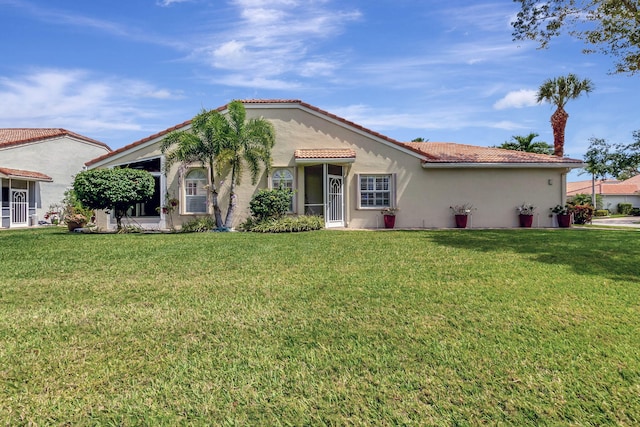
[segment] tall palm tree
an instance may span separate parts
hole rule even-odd
[[[533,142],[534,139],[540,135],[536,133],[532,132],[526,136],[516,135],[512,136],[512,141],[508,141],[496,147],[498,148],[542,154],[552,154],[554,150],[548,143],[540,141]]]
[[[245,168],[249,169],[252,179],[252,184],[256,184],[261,168],[262,163],[267,171],[271,165],[271,150],[275,142],[275,131],[271,123],[262,118],[254,118],[247,120],[245,106],[239,101],[232,101],[228,106],[228,113],[223,122],[219,123],[219,131],[223,141],[223,149],[218,156],[218,164],[222,167],[231,169],[231,177],[229,195],[229,204],[224,225],[228,228],[232,227],[236,204],[235,186],[240,184]]]
[[[563,157],[564,153],[565,128],[569,115],[563,108],[569,100],[578,98],[583,93],[589,93],[593,90],[594,86],[590,79],[585,79],[581,80],[574,74],[569,74],[566,76],[562,76],[546,80],[539,88],[537,94],[537,102],[547,101],[553,104],[557,107],[551,118],[551,124],[554,136],[554,155]]]
[[[224,140],[220,137],[219,126],[220,120],[218,111],[203,111],[191,120],[191,129],[172,132],[162,140],[161,150],[165,157],[165,168],[168,169],[177,162],[187,165],[193,163],[198,163],[207,167],[209,174],[209,188],[213,209],[213,215],[217,228],[223,227],[222,216],[218,201],[218,193],[215,183],[215,177],[214,168],[217,157],[223,149],[222,144]]]

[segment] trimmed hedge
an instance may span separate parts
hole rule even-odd
[[[632,204],[628,203],[619,203],[617,206],[617,210],[619,214],[628,215],[631,213],[632,208]]]
[[[599,209],[594,212],[594,216],[600,217],[605,216],[609,216],[609,210],[605,209]]]
[[[324,218],[317,216],[312,216],[303,215],[295,217],[291,216],[277,218],[270,218],[259,221],[250,218],[238,228],[244,231],[268,233],[297,232],[319,230],[324,228]]]

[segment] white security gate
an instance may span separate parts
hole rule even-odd
[[[344,200],[343,177],[336,175],[327,175],[327,199],[325,221],[326,227],[339,227],[344,226]]]
[[[22,225],[27,225],[27,215],[28,209],[27,190],[12,190],[11,201],[11,224],[19,226]]]

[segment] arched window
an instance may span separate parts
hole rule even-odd
[[[288,169],[274,169],[272,176],[272,188],[276,189],[280,188],[287,189],[293,192],[294,188],[294,181],[292,172]],[[289,212],[293,212],[294,203],[293,196],[291,202],[289,209]]]
[[[202,169],[196,169],[189,171],[185,178],[185,213],[207,213],[207,196],[205,188],[207,181],[206,172]]]

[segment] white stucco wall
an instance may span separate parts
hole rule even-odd
[[[54,182],[42,182],[38,183],[40,190],[41,200],[37,208],[37,218],[41,220],[51,204],[60,203],[64,196],[64,192],[70,187],[73,181],[73,176],[83,169],[84,163],[108,152],[107,148],[67,136],[64,136],[0,149],[0,165],[4,167],[33,171],[43,173],[51,177]]]

